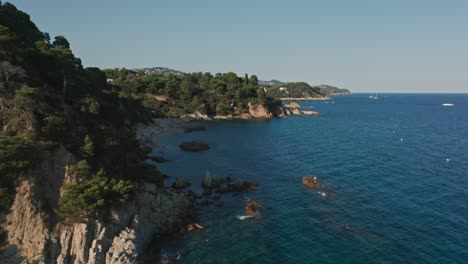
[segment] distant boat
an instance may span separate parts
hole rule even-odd
[[[376,92],[375,95],[370,95],[369,98],[371,99],[375,99],[376,100],[380,98],[378,96]]]
[[[446,106],[450,106],[450,107],[455,105],[452,103],[444,103],[441,105]]]

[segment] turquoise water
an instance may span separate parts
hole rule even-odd
[[[468,263],[468,95],[438,95],[384,94],[377,100],[370,100],[367,95],[336,96],[333,104],[319,101],[301,103],[305,107],[312,107],[323,115],[316,117],[298,116],[260,121],[215,121],[205,123],[207,131],[166,135],[155,140],[162,146],[154,152],[162,151],[171,162],[158,165],[161,171],[174,177],[183,175],[194,184],[193,189],[197,190],[206,170],[219,177],[230,175],[234,178],[253,180],[260,184],[261,188],[240,196],[225,195],[218,203],[200,209],[199,222],[207,226],[205,230],[189,234],[187,239],[177,243],[182,255],[181,263]],[[262,205],[262,218],[239,221],[236,216],[244,213],[245,200],[249,198],[257,199]],[[197,154],[179,151],[177,145],[188,139],[202,139],[212,147],[209,151]],[[306,189],[301,183],[301,176],[316,175],[322,183],[329,186],[330,197],[321,197],[316,190]],[[443,102],[453,102],[455,107],[442,107]]]

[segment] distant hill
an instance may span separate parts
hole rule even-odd
[[[148,68],[132,69],[135,71],[141,71],[145,72],[146,75],[156,74],[169,75],[177,75],[179,76],[185,74],[184,72],[168,68],[164,67],[152,67]]]
[[[267,81],[259,80],[259,85],[264,86],[275,86],[283,84],[283,82],[277,80],[273,80]]]
[[[305,82],[294,82],[282,83],[280,82],[279,84],[265,88],[268,95],[281,98],[325,98],[331,95],[344,94],[350,94],[349,90],[327,85],[311,86]]]
[[[317,86],[313,86],[313,88],[315,88],[319,89],[324,93],[328,95],[348,94],[352,94],[351,93],[348,89],[344,89],[332,86],[326,85],[321,85]]]
[[[266,88],[267,94],[274,97],[285,98],[323,98],[328,96],[322,89],[315,87],[310,86],[307,82],[289,82],[287,83],[282,83],[273,87]]]

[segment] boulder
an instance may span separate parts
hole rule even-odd
[[[306,176],[302,178],[302,182],[306,187],[310,188],[319,189],[323,187],[319,184],[318,179],[316,176],[306,177]]]
[[[184,177],[178,177],[174,182],[172,185],[172,188],[177,189],[183,189],[188,187],[191,186],[191,183],[183,178]]]
[[[258,207],[259,209],[260,205],[257,201],[253,200],[249,200],[246,205],[245,207],[245,211],[247,215],[252,216],[254,217],[259,216]]]
[[[196,152],[204,151],[210,149],[209,145],[201,141],[187,141],[189,142],[185,142],[179,145],[180,148],[185,151]]]
[[[214,179],[210,172],[206,172],[203,178],[202,183],[202,187],[207,188],[211,188],[213,184]]]
[[[204,226],[200,224],[196,223],[192,224],[187,225],[187,231],[190,232],[191,232],[204,229]]]

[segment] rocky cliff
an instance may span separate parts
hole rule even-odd
[[[148,183],[138,185],[134,199],[119,208],[112,209],[108,215],[99,220],[89,219],[81,223],[68,223],[60,222],[51,210],[57,205],[64,183],[73,181],[72,175],[67,171],[68,166],[76,162],[75,157],[62,148],[44,153],[41,164],[25,175],[18,185],[15,201],[10,213],[3,224],[8,233],[9,246],[4,249],[0,258],[3,263],[56,263],[136,263],[145,249],[158,235],[179,231],[193,215],[192,203],[184,194],[172,192]]]

